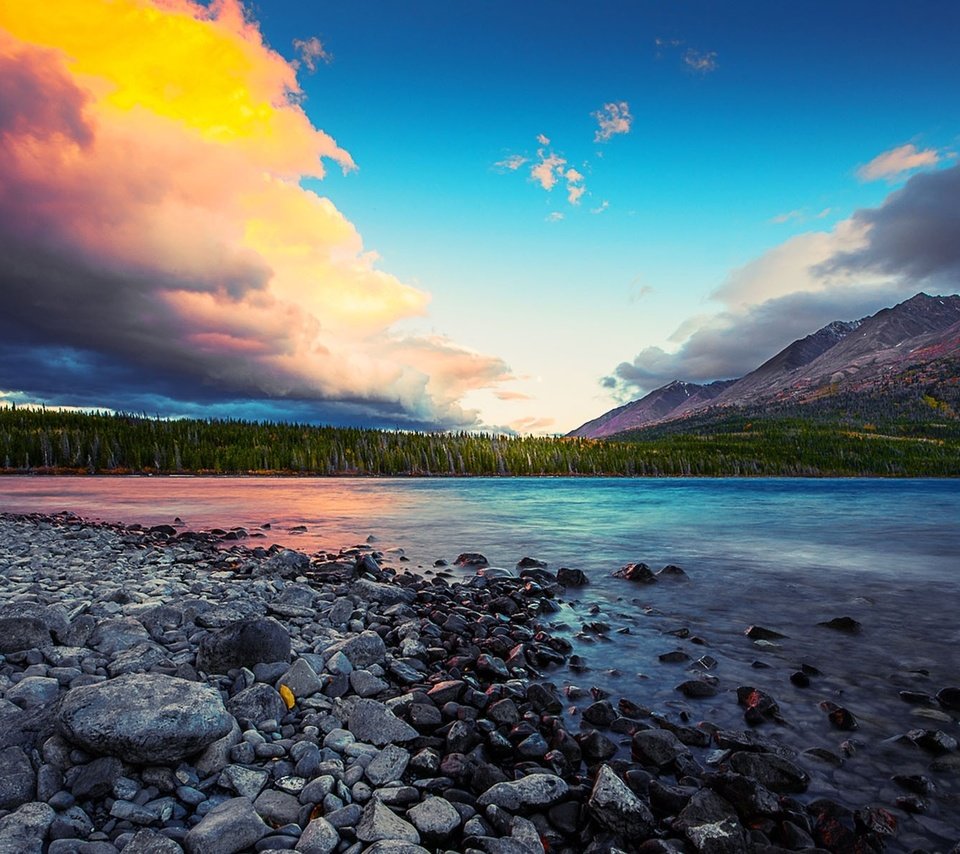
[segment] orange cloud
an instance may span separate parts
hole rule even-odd
[[[398,338],[391,327],[399,320],[425,314],[430,295],[381,270],[357,231],[330,200],[300,186],[300,179],[322,177],[328,160],[346,172],[356,167],[352,158],[332,137],[313,126],[303,109],[295,66],[267,46],[237,0],[217,0],[208,6],[186,0],[88,0],[84,2],[16,3],[0,5],[0,246],[8,319],[52,345],[67,346],[144,367],[145,375],[175,372],[188,383],[221,387],[224,395],[367,401],[413,413],[417,419],[453,424],[469,423],[473,415],[458,408],[462,394],[510,376],[504,363],[435,339]]]

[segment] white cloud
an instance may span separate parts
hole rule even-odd
[[[545,218],[547,222],[555,222],[560,221],[564,219],[564,214],[561,212],[557,212],[552,212]]]
[[[528,162],[529,162],[529,158],[523,156],[518,154],[513,154],[494,164],[494,168],[496,168],[504,170],[515,171]]]
[[[601,110],[592,113],[593,117],[597,120],[599,127],[595,134],[594,142],[606,142],[616,135],[629,133],[633,120],[627,101],[605,103]]]
[[[563,168],[566,164],[566,160],[553,152],[547,154],[542,148],[538,153],[539,160],[533,165],[530,171],[531,176],[544,190],[551,191],[563,175]]]
[[[600,214],[606,211],[609,207],[609,201],[603,200],[599,206],[590,210],[590,213],[595,215]]]
[[[919,150],[912,142],[883,152],[857,170],[857,174],[861,181],[869,182],[883,178],[891,181],[906,172],[925,167],[931,167],[937,165],[943,159],[938,151],[934,149]]]
[[[690,47],[683,55],[683,62],[687,67],[696,72],[703,74],[713,73],[718,67],[716,51],[708,51],[702,52]]]
[[[537,139],[538,143],[543,146],[546,146],[550,144],[550,139],[546,135],[542,134],[538,134]]]

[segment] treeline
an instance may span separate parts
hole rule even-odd
[[[19,407],[0,409],[0,466],[3,473],[149,474],[268,474],[346,476],[819,476],[850,475],[911,476],[960,476],[960,439],[888,435],[874,430],[781,417],[755,422],[734,419],[722,426],[703,424],[693,432],[634,437],[630,442],[572,438],[514,437],[485,433],[425,433],[224,420],[165,420],[124,414],[82,413]]]

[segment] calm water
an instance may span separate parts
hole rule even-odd
[[[524,554],[586,571],[592,584],[571,594],[551,625],[572,638],[591,669],[581,675],[559,670],[549,675],[560,685],[594,686],[666,712],[743,728],[734,688],[747,683],[765,689],[779,701],[788,724],[769,728],[797,748],[824,747],[834,751],[851,736],[858,751],[838,769],[805,760],[813,779],[811,794],[829,794],[857,807],[869,803],[891,807],[901,791],[888,781],[892,773],[924,773],[938,785],[925,816],[900,816],[901,832],[891,851],[960,840],[960,774],[929,771],[930,756],[885,742],[897,734],[922,726],[960,736],[957,722],[933,707],[907,705],[897,695],[904,688],[932,693],[960,679],[960,481],[904,480],[665,480],[575,479],[511,480],[84,478],[0,478],[0,510],[52,512],[63,509],[110,521],[169,523],[178,515],[192,528],[272,525],[263,544],[275,541],[306,551],[353,545],[374,536],[376,548],[402,547],[412,562],[401,565],[427,572],[438,557],[452,561],[460,551],[481,551],[493,565],[512,566]],[[657,655],[677,647],[697,658],[707,652],[718,660],[719,696],[701,701],[685,701],[674,687],[689,676],[684,665],[660,665]],[[682,565],[691,579],[639,587],[609,576],[629,561]],[[861,721],[856,733],[833,731],[817,705],[824,699],[846,705]],[[751,622],[774,628],[789,636],[774,648],[757,648],[742,633]],[[815,625],[846,614],[863,623],[863,634],[849,637]],[[806,690],[792,686],[788,677],[804,661],[823,672]],[[683,626],[707,642],[703,647],[666,633]],[[604,636],[582,631],[584,624],[600,619],[611,627]],[[306,525],[306,534],[289,533],[294,525]]]

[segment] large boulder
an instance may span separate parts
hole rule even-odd
[[[0,819],[0,854],[40,854],[44,849],[44,842],[50,827],[56,815],[53,809],[45,803],[31,802]]]
[[[74,688],[64,696],[57,713],[56,726],[61,735],[91,753],[117,756],[129,762],[146,764],[175,762],[200,751],[229,732],[235,722],[225,708],[218,692],[211,687],[175,677],[153,674],[127,674],[102,683]]]
[[[515,781],[496,783],[481,794],[477,801],[479,806],[484,807],[493,804],[512,813],[525,809],[552,806],[565,798],[569,791],[569,786],[563,779],[555,775],[542,773],[534,773]]]
[[[35,648],[43,648],[51,646],[53,642],[49,628],[43,620],[37,616],[5,616],[0,618],[0,653],[5,654]]]
[[[254,618],[235,621],[201,639],[196,662],[197,669],[209,673],[225,674],[232,669],[243,667],[253,668],[256,664],[289,660],[291,649],[290,635],[283,625],[273,618]]]

